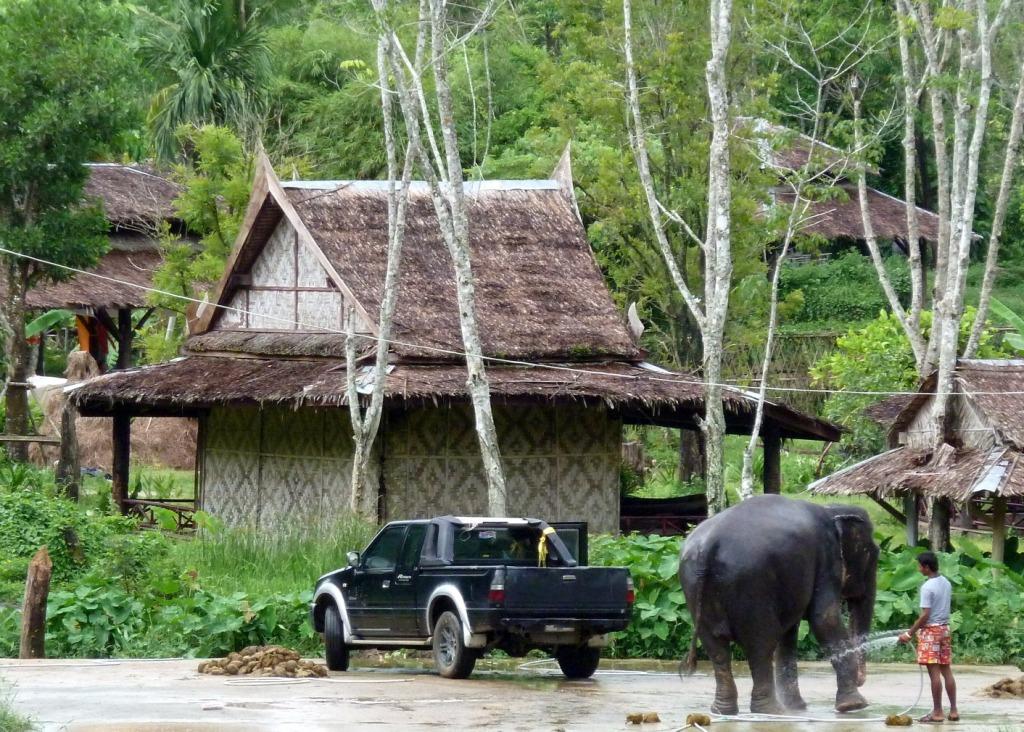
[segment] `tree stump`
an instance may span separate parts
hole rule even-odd
[[[52,569],[52,562],[45,545],[37,551],[29,565],[24,598],[19,658],[24,659],[45,657],[46,608]]]
[[[69,498],[77,501],[79,497],[79,488],[81,476],[76,428],[76,420],[77,411],[65,395],[65,401],[61,414],[60,443],[60,454],[56,474],[58,484],[62,485]]]

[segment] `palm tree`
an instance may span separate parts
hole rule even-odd
[[[149,26],[144,30],[140,50],[144,62],[156,75],[162,86],[155,94],[150,106],[150,120],[158,155],[163,158],[172,158],[176,151],[176,132],[182,124],[218,124],[233,127],[244,139],[251,137],[264,109],[264,90],[272,68],[260,8],[247,8],[246,0],[176,0],[169,20],[145,11]]]

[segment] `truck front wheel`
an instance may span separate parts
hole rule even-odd
[[[460,679],[468,677],[474,668],[478,652],[465,646],[463,632],[462,623],[456,614],[450,611],[445,611],[438,620],[434,628],[433,639],[433,654],[436,667],[440,675],[445,678]]]
[[[327,668],[334,671],[347,671],[349,664],[349,650],[344,641],[344,627],[340,613],[336,605],[332,602],[325,608],[324,625],[325,654]]]
[[[555,657],[564,676],[569,679],[585,679],[591,677],[598,667],[600,659],[600,648],[591,647],[585,646],[558,646],[555,651]]]

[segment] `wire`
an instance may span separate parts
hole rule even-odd
[[[155,294],[243,315],[254,315],[262,319],[309,329],[316,332],[348,336],[348,331],[314,326],[300,321],[220,304],[112,277],[62,264],[31,255],[0,247],[0,253],[25,259],[48,266]],[[480,354],[482,360],[499,364],[606,377],[610,377],[633,381],[647,381],[705,387],[712,386],[738,391],[752,399],[756,398],[750,390],[758,388],[736,382],[711,382],[695,379],[658,377],[656,370],[642,376],[616,373],[563,365],[539,362],[530,362]],[[766,391],[778,393],[833,394],[839,393],[858,396],[920,396],[920,391],[855,390],[839,389],[818,389],[807,387],[793,387],[765,386]],[[392,339],[384,339],[379,336],[359,333],[356,337],[375,342],[379,345],[396,345],[465,359],[468,355],[462,351]],[[995,396],[1024,395],[1024,390],[1002,391],[972,391],[973,396]],[[960,392],[928,392],[932,396],[953,396]]]

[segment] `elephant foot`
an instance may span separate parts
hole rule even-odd
[[[868,706],[868,702],[858,691],[854,690],[843,694],[837,694],[835,709],[839,712],[850,712],[862,709]]]
[[[752,714],[777,715],[786,715],[787,711],[775,698],[769,699],[752,699],[750,709]]]
[[[735,716],[740,712],[736,700],[726,701],[716,699],[711,707],[711,712],[714,714],[724,716]]]
[[[787,710],[794,711],[802,711],[806,709],[807,705],[798,692],[790,694],[784,694],[782,700],[783,704]]]

